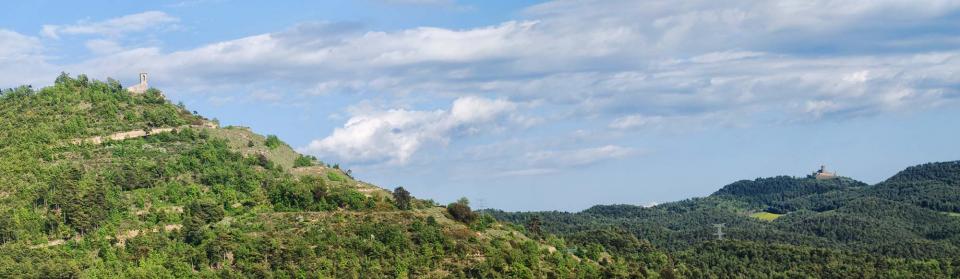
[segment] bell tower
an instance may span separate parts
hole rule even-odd
[[[140,73],[139,74],[139,83],[136,85],[132,86],[126,89],[130,92],[137,94],[142,94],[146,92],[149,87],[148,83],[148,75],[146,72],[142,72]]]

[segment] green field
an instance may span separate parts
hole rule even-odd
[[[772,221],[782,216],[784,214],[778,214],[766,212],[757,212],[759,213],[754,213],[749,216],[751,217],[767,221]]]

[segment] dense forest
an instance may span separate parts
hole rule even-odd
[[[525,229],[566,239],[570,247],[605,251],[621,258],[642,260],[651,251],[661,252],[670,259],[665,261],[675,274],[685,277],[802,278],[806,277],[825,278],[960,278],[960,174],[960,162],[942,162],[910,167],[881,183],[870,185],[845,177],[822,179],[783,176],[738,181],[723,187],[710,196],[646,207],[627,205],[595,206],[581,212],[505,212],[494,210],[484,211],[499,219],[520,225],[526,224]],[[723,224],[724,240],[717,240],[715,224]]]
[[[932,163],[908,168],[876,186],[843,177],[823,180],[783,176],[733,182],[710,196],[646,207],[627,205],[596,206],[579,213],[474,211],[466,198],[445,205],[419,198],[400,186],[389,190],[355,179],[351,171],[319,158],[298,154],[275,135],[261,136],[244,127],[226,127],[170,102],[156,88],[139,95],[125,91],[119,83],[63,74],[50,86],[38,90],[27,86],[0,91],[0,278],[632,278],[960,278],[960,162]],[[724,239],[716,240],[714,224],[724,224]]]

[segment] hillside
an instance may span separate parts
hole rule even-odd
[[[871,189],[871,194],[888,199],[912,204],[937,211],[948,212],[960,212],[960,161],[951,162],[931,163],[910,167],[902,171]]]
[[[599,205],[577,213],[472,211],[466,199],[446,205],[415,198],[403,189],[388,190],[356,179],[333,162],[299,154],[276,136],[262,136],[245,127],[224,127],[179,105],[170,104],[155,88],[133,95],[112,79],[105,82],[62,74],[52,86],[37,90],[25,87],[0,91],[0,278],[206,278],[210,277],[287,278],[808,278],[958,278],[960,269],[960,162],[931,163],[909,168],[874,186],[848,178],[820,179],[783,176],[733,182],[709,196],[645,207],[626,205]],[[715,240],[713,224],[725,223],[724,240]]]
[[[770,277],[798,277],[845,278],[849,277],[888,278],[894,277],[955,278],[960,275],[960,207],[956,206],[960,200],[960,162],[943,162],[911,167],[876,185],[870,185],[845,177],[822,180],[784,176],[738,181],[725,186],[710,196],[646,207],[623,205],[596,206],[577,213],[555,212],[518,212],[486,211],[501,220],[521,224],[536,223],[539,230],[565,238],[572,247],[589,247],[599,244],[612,254],[631,257],[618,248],[623,239],[631,239],[648,244],[652,249],[671,256],[670,264],[678,274],[693,278],[720,276],[757,278]],[[714,224],[725,224],[723,241],[716,240]]]
[[[431,201],[412,198],[404,191],[392,192],[352,178],[349,172],[309,156],[299,155],[276,137],[258,135],[243,127],[223,127],[168,101],[155,89],[133,95],[114,80],[104,82],[63,74],[49,87],[38,89],[23,87],[0,91],[0,278],[94,278],[117,277],[152,278],[228,277],[267,278],[436,278],[453,277],[568,278],[599,277],[616,270],[616,265],[574,255],[559,238],[529,238],[519,230],[472,211],[465,200],[443,207]]]

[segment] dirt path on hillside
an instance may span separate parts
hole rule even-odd
[[[155,208],[157,211],[163,213],[175,213],[179,214],[184,212],[183,206],[170,206],[166,207]],[[134,211],[134,215],[141,216],[145,215],[151,211],[152,207],[148,204],[145,208],[139,209],[131,209]]]
[[[88,138],[76,139],[71,140],[72,145],[73,144],[89,143],[96,144],[100,144],[107,140],[124,140],[126,139],[144,137],[153,134],[174,131],[184,127],[179,127],[175,128],[171,127],[167,127],[165,128],[158,128],[147,130],[138,130],[123,132],[116,133],[108,136],[97,136]]]
[[[156,227],[152,229],[136,230],[130,230],[120,234],[115,237],[117,241],[115,245],[120,247],[124,247],[127,240],[145,234],[149,232],[156,233],[160,231],[161,229],[166,232],[170,232],[174,230],[178,230],[182,228],[182,225],[178,224],[168,224],[161,227]]]
[[[168,232],[181,229],[183,225],[177,224],[168,224],[150,229],[134,230],[128,230],[120,233],[114,237],[107,237],[107,239],[116,239],[117,241],[115,245],[118,246],[123,247],[126,241],[130,239],[144,234],[150,232],[156,233],[162,229],[163,231]],[[59,239],[49,241],[46,243],[30,246],[30,249],[34,249],[47,248],[66,244],[68,240],[60,239]],[[71,241],[79,241],[84,238],[81,236],[77,236],[69,239]]]
[[[176,127],[169,127],[157,128],[146,130],[135,130],[115,133],[108,136],[98,136],[86,138],[73,139],[70,142],[75,145],[85,143],[100,144],[107,140],[113,140],[118,141],[133,138],[139,138],[159,133],[176,131],[188,128],[215,128],[215,126],[211,124],[205,124],[203,125],[187,125]]]

